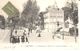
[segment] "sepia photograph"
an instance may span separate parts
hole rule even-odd
[[[0,0],[0,48],[9,48],[16,47],[14,48],[21,47],[70,47],[74,46],[78,47],[79,45],[79,30],[78,26],[79,22],[78,9],[79,11],[78,6],[78,0]]]

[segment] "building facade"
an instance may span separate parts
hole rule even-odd
[[[46,29],[50,32],[54,32],[56,30],[57,26],[57,22],[58,22],[60,26],[64,27],[64,11],[63,10],[58,8],[54,6],[52,6],[47,9],[48,13],[43,16],[47,19],[44,20],[45,24],[45,29]]]

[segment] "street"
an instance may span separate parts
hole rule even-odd
[[[35,31],[32,32],[34,33],[31,33],[28,37],[28,39],[29,43],[25,42],[21,43],[23,42],[13,44],[9,42],[9,37],[10,39],[9,34],[10,36],[9,32],[10,34],[9,30],[0,30],[0,32],[3,34],[0,34],[0,45],[3,47],[7,46],[5,47],[11,46],[15,46],[28,45],[54,45],[52,46],[56,45],[60,46],[64,45],[69,46],[76,45],[77,47],[79,43],[77,42],[79,41],[75,42],[75,40],[73,36],[64,36],[64,41],[61,37],[61,35],[56,35],[54,39],[53,38],[52,36],[54,35],[50,32],[45,32],[45,31],[41,33],[41,37],[38,37],[38,33],[37,35]],[[1,32],[1,31],[5,31],[6,32]],[[77,39],[78,39],[78,38],[77,37]]]

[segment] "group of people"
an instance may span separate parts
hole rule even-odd
[[[64,35],[74,36],[75,35],[77,37],[78,36],[78,28],[77,28],[77,25],[74,25],[75,24],[69,23],[68,21],[65,22],[65,27],[62,27],[59,21],[57,23],[56,25],[57,25],[56,31],[54,32],[54,35],[53,35],[53,40],[54,38],[58,34],[62,35],[63,40],[64,39]],[[69,24],[70,24],[70,25]],[[67,34],[68,33],[68,34]]]
[[[10,42],[13,43],[17,43],[24,42],[28,42],[29,44],[28,37],[26,35],[26,31],[25,29],[22,36],[18,36],[17,33],[17,31],[15,31],[15,35],[12,35],[10,38]]]

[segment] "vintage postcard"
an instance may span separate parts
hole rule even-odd
[[[79,6],[80,1],[78,0],[0,0],[0,48],[12,48],[16,47],[14,48],[21,47],[79,47],[79,32],[80,34],[79,27],[79,14],[80,16],[79,11],[80,7]]]

